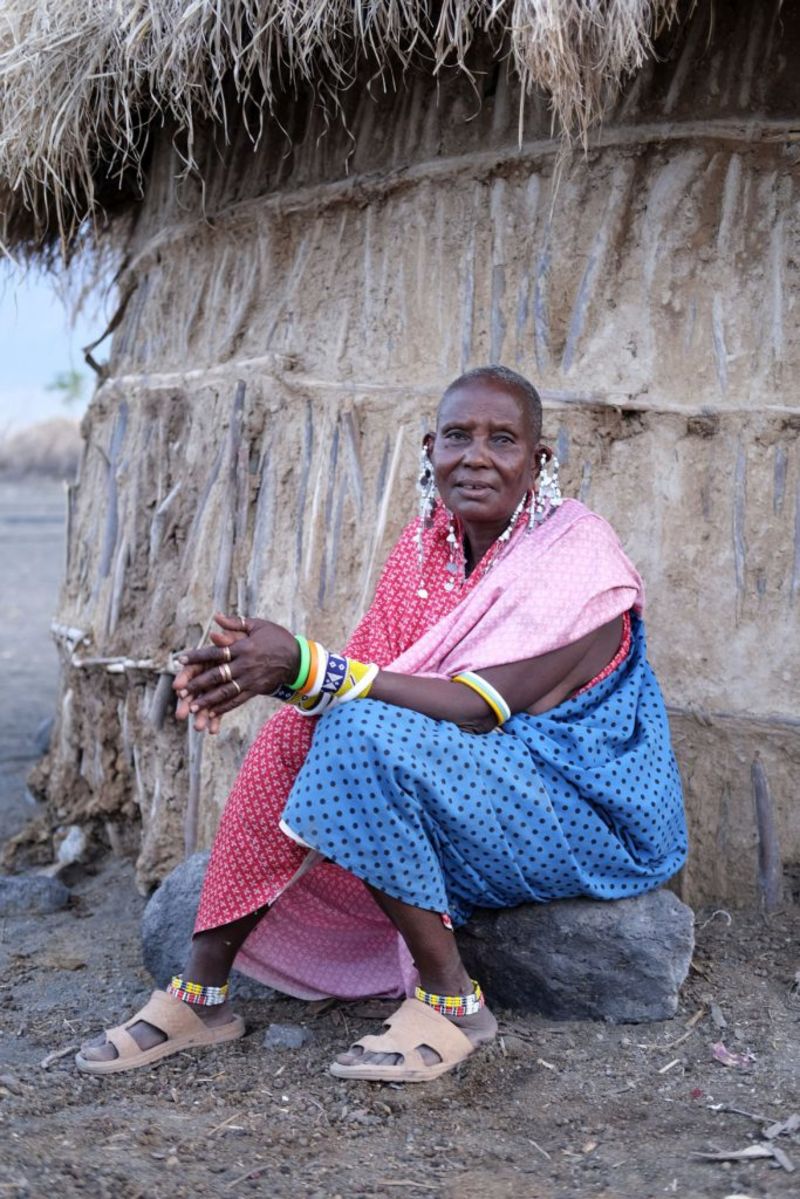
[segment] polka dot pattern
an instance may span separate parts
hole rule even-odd
[[[611,899],[639,894],[661,884],[680,868],[687,850],[680,781],[670,747],[668,728],[661,695],[646,659],[642,623],[634,619],[631,652],[615,673],[545,716],[517,715],[499,731],[483,736],[466,733],[451,724],[375,701],[345,705],[322,718],[283,815],[287,825],[326,857],[386,893],[420,908],[449,912],[455,924],[464,923],[474,906],[503,907],[580,895]]]

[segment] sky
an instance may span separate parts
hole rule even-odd
[[[0,435],[55,416],[81,416],[93,389],[93,373],[85,364],[81,348],[97,338],[105,326],[102,315],[80,315],[72,327],[67,307],[58,295],[54,281],[49,277],[30,272],[24,273],[5,262],[0,264]],[[83,377],[83,393],[79,403],[64,404],[63,392],[46,390],[58,376],[72,370],[79,371]]]

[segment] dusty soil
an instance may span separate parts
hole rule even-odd
[[[5,920],[0,947],[3,1004],[0,1010],[0,1192],[11,1196],[78,1195],[133,1197],[246,1195],[494,1197],[523,1194],[537,1199],[614,1196],[648,1199],[671,1194],[714,1198],[797,1196],[799,1177],[765,1159],[727,1164],[693,1158],[695,1151],[740,1150],[763,1139],[764,1124],[800,1111],[799,1003],[792,993],[797,917],[716,916],[698,930],[698,951],[676,1020],[646,1027],[552,1022],[501,1012],[502,1038],[454,1074],[422,1087],[340,1082],[326,1072],[334,1053],[356,1036],[378,1028],[369,1006],[344,1004],[325,1008],[283,998],[239,1004],[250,1029],[243,1042],[210,1051],[185,1053],[145,1073],[96,1081],[76,1073],[71,1051],[45,1068],[40,1064],[51,1052],[77,1046],[82,1037],[131,1013],[146,998],[150,984],[140,962],[138,922],[143,900],[135,894],[130,866],[110,859],[74,886],[74,906],[54,916]],[[272,1021],[306,1025],[313,1039],[303,1050],[265,1050],[262,1032]],[[711,1046],[722,1039],[736,1055],[753,1054],[747,1066],[724,1066],[713,1057]],[[800,1167],[800,1137],[782,1134],[776,1141]]]
[[[649,1199],[674,1194],[694,1199],[797,1196],[800,1177],[767,1159],[727,1163],[703,1161],[693,1153],[766,1144],[763,1128],[800,1110],[800,999],[792,991],[797,961],[797,908],[764,920],[754,915],[699,913],[696,957],[675,1021],[643,1027],[556,1023],[500,1011],[502,1037],[458,1071],[422,1088],[338,1082],[326,1070],[334,1054],[360,1033],[377,1030],[375,1006],[315,1006],[281,998],[240,1004],[250,1029],[244,1041],[212,1051],[185,1053],[149,1072],[96,1081],[76,1073],[71,1056],[83,1037],[124,1018],[145,1000],[151,985],[141,964],[138,924],[144,901],[134,890],[132,866],[111,858],[78,872],[70,908],[53,916],[8,918],[0,926],[0,1196],[182,1197],[265,1195],[276,1197],[440,1196],[444,1199],[494,1199],[520,1195],[538,1199]],[[55,657],[45,635],[60,567],[55,491],[20,540],[20,494],[13,495],[15,518],[6,524],[3,606],[6,628],[5,673],[12,672],[17,689],[0,694],[0,835],[10,835],[25,814],[23,776],[33,753],[33,732],[55,697]],[[312,1032],[311,1044],[302,1050],[265,1050],[261,1039],[270,1021],[302,1024]],[[775,1141],[800,1168],[800,1136],[785,1133]],[[722,1065],[711,1052],[720,1039],[745,1065]]]

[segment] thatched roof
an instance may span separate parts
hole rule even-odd
[[[555,122],[567,131],[583,133],[596,121],[624,78],[644,64],[659,26],[673,19],[680,0],[442,0],[435,6],[420,0],[78,0],[0,0],[0,241],[9,250],[35,254],[59,237],[63,250],[73,249],[82,224],[131,196],[141,184],[143,157],[153,123],[168,122],[177,133],[190,166],[196,122],[207,118],[224,124],[245,115],[255,141],[259,135],[261,118],[278,95],[300,85],[309,85],[330,102],[349,85],[363,61],[388,72],[415,59],[427,62],[433,72],[448,64],[467,70],[466,57],[474,40],[487,34],[507,48],[526,89],[541,87],[551,95]]]

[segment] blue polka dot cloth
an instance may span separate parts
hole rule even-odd
[[[374,888],[416,907],[449,914],[455,926],[465,922],[475,906],[500,908],[577,896],[609,900],[636,895],[658,887],[677,872],[687,857],[687,837],[680,779],[670,744],[668,723],[661,692],[647,659],[643,623],[633,618],[631,652],[610,676],[543,715],[517,714],[492,734],[468,734],[453,724],[368,698],[334,708],[319,720],[311,748],[290,795],[282,819],[306,843]]]

